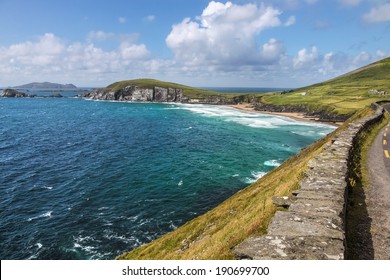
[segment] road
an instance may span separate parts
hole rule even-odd
[[[370,230],[372,242],[373,256],[374,259],[390,259],[390,174],[390,123],[388,123],[379,133],[369,151],[368,158],[368,163],[369,185],[365,192],[368,215],[371,221],[371,228]],[[390,103],[383,106],[390,113]]]

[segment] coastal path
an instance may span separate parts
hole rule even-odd
[[[390,174],[390,123],[388,123],[378,134],[369,150],[368,161],[369,186],[365,194],[367,206],[368,215],[371,221],[371,234],[373,249],[373,259],[390,259]],[[390,113],[390,103],[382,106]]]

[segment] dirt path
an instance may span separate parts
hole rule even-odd
[[[371,230],[370,230],[373,248],[373,259],[390,259],[390,158],[388,158],[386,154],[390,153],[390,124],[388,124],[377,136],[372,146],[369,151],[368,160],[368,167],[370,184],[365,193],[368,215],[371,220]],[[390,105],[386,105],[385,108],[390,112]],[[384,153],[386,149],[388,152]]]

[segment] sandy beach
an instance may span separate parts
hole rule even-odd
[[[332,125],[337,127],[343,124],[341,123],[343,122],[324,122],[319,120],[319,118],[311,117],[307,116],[302,113],[286,112],[279,112],[261,111],[256,111],[251,103],[239,103],[241,104],[231,105],[227,105],[230,107],[241,110],[259,113],[264,114],[277,115],[291,118],[302,121],[307,121],[324,123],[330,125]]]

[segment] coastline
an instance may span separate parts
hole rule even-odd
[[[244,111],[252,112],[262,114],[276,115],[279,116],[288,117],[296,120],[303,121],[321,123],[337,127],[341,126],[344,123],[340,122],[329,122],[321,121],[319,118],[306,116],[304,113],[286,112],[279,112],[265,111],[261,111],[255,110],[255,109],[251,103],[238,103],[240,104],[230,105],[225,105],[225,106],[233,108]]]

